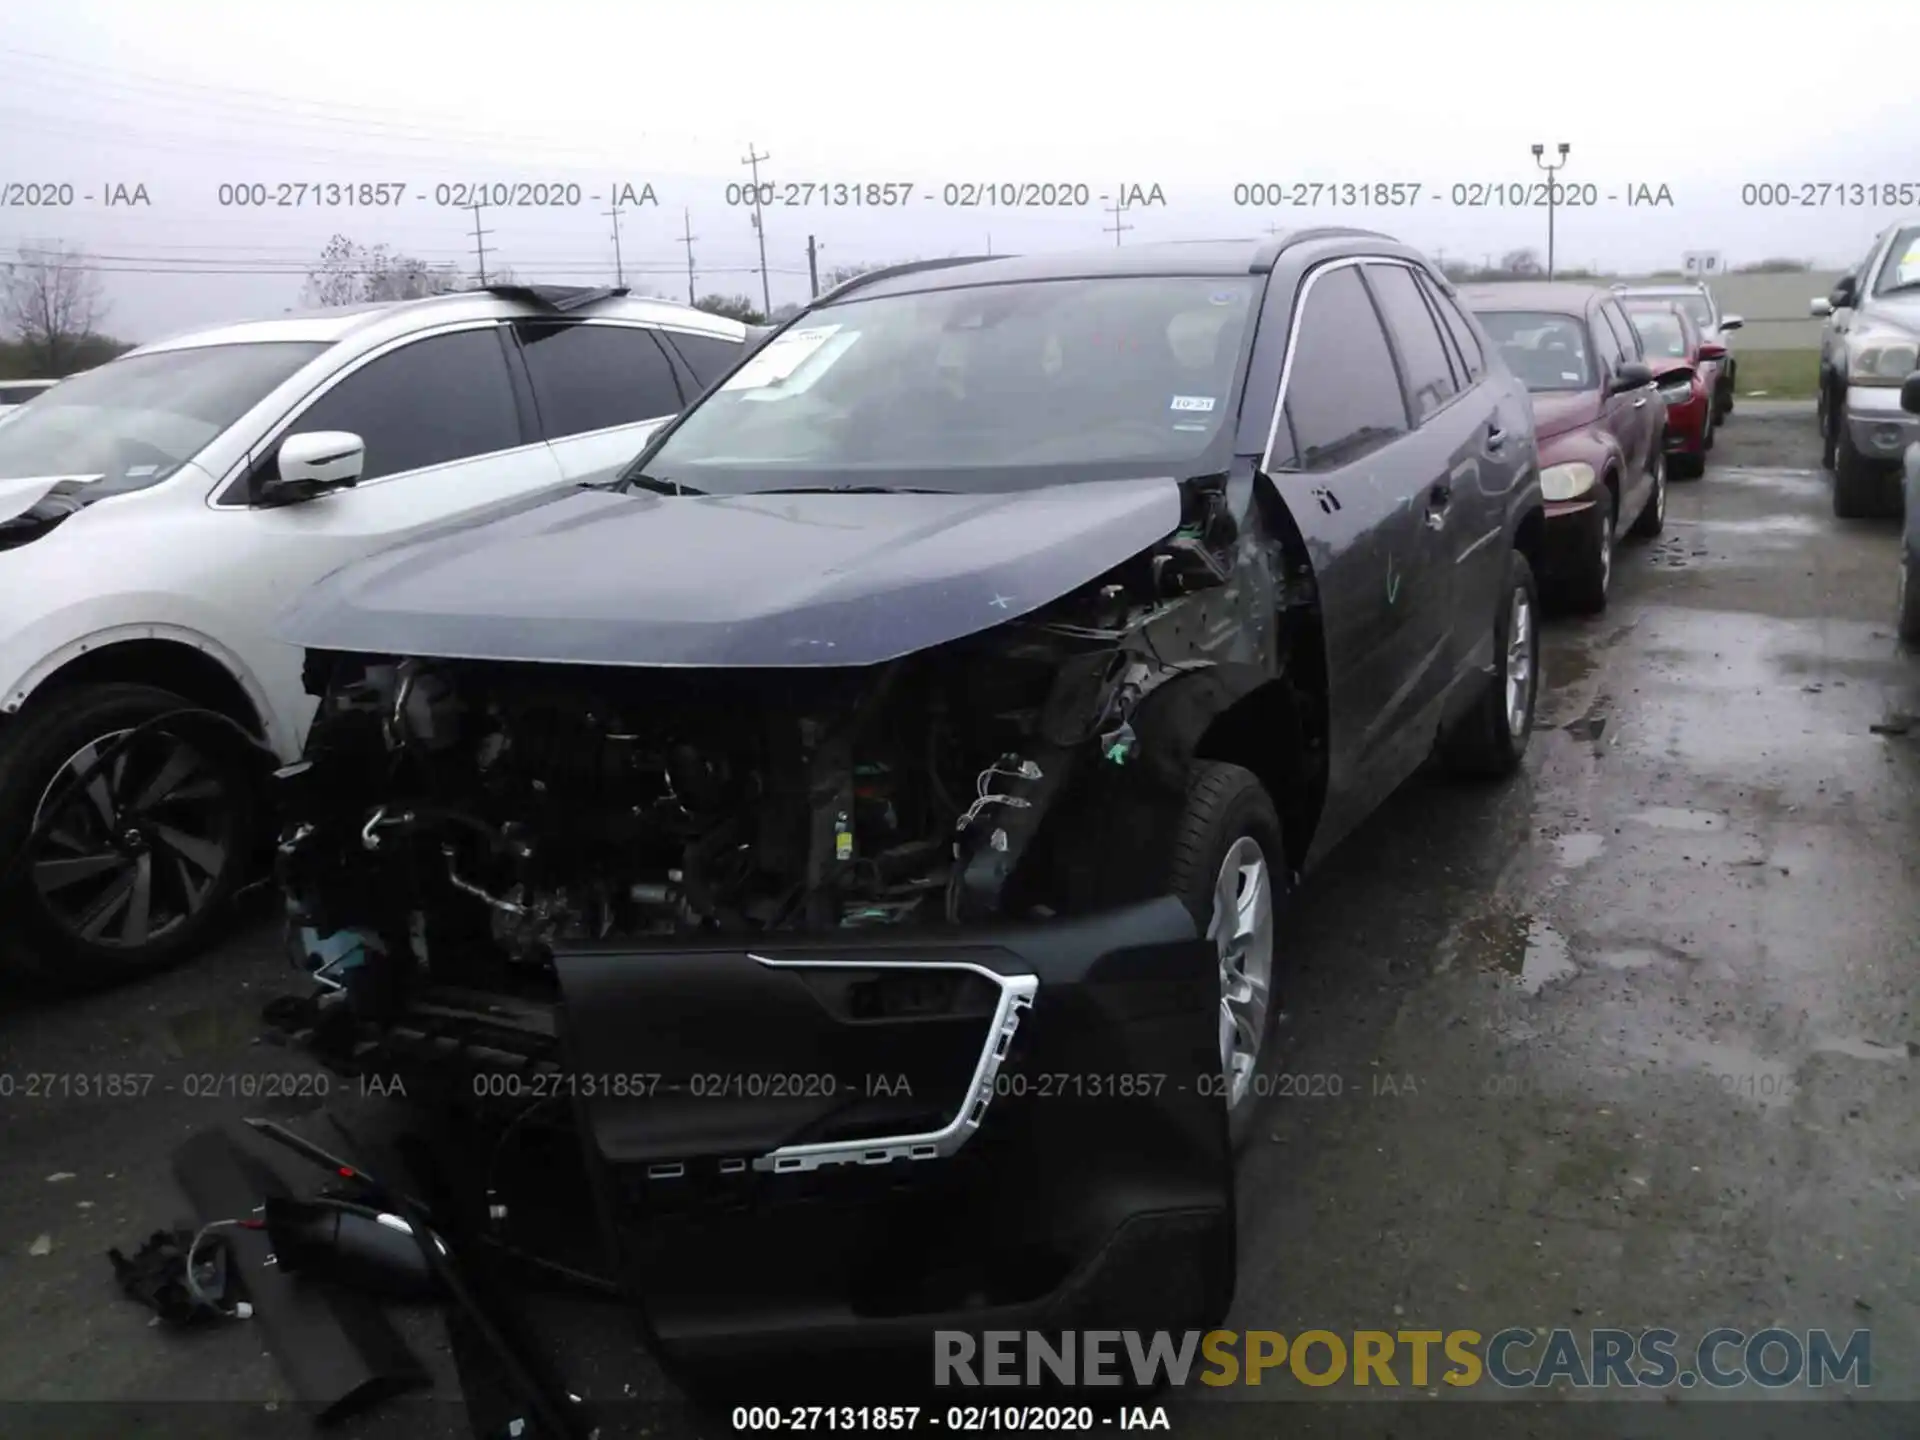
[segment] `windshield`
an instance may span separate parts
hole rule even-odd
[[[1688,347],[1685,332],[1679,316],[1669,309],[1651,309],[1629,308],[1628,314],[1648,356],[1659,358],[1688,358]]]
[[[273,342],[200,347],[124,357],[61,382],[10,415],[0,430],[0,479],[86,474],[154,483],[170,474],[299,368],[327,347],[322,343]]]
[[[1873,288],[1875,294],[1920,287],[1920,225],[1902,229],[1889,246]]]
[[[1477,313],[1482,326],[1497,345],[1510,371],[1531,391],[1579,391],[1595,388],[1585,328],[1580,319],[1570,315],[1530,312],[1498,311]]]
[[[1021,282],[849,300],[820,309],[768,343],[721,388],[693,409],[632,474],[710,494],[862,486],[936,490],[987,490],[1168,471],[1190,472],[1231,425],[1237,369],[1260,284],[1256,277],[1158,276]]]

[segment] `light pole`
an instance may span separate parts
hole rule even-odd
[[[1552,280],[1554,272],[1555,215],[1557,196],[1556,172],[1566,164],[1570,146],[1566,142],[1561,142],[1557,145],[1558,163],[1549,163],[1544,160],[1545,146],[1537,143],[1530,147],[1537,166],[1548,174],[1548,228],[1546,278]]]

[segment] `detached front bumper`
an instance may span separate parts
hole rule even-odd
[[[351,999],[332,998],[339,1034],[364,1067],[395,1069],[411,1099],[416,1074],[433,1069],[439,1094],[558,1099],[574,1115],[625,1290],[668,1363],[686,1378],[730,1385],[781,1365],[930,1357],[935,1330],[1204,1329],[1220,1321],[1231,1298],[1234,1261],[1233,1181],[1218,1041],[1218,957],[1180,901],[1166,897],[1094,915],[994,928],[595,942],[555,953],[559,1000],[544,1006],[423,990],[378,1021],[350,1017]]]
[[[1898,464],[1907,447],[1920,439],[1920,418],[1901,409],[1899,401],[1899,387],[1888,385],[1850,385],[1845,392],[1844,417],[1854,449],[1865,458],[1884,462],[1890,466]]]

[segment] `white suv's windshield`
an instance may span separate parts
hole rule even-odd
[[[159,480],[187,461],[274,388],[327,347],[322,343],[270,342],[198,347],[128,356],[62,381],[10,416],[0,430],[0,480],[55,475],[99,474],[111,481],[125,479]]]
[[[1873,293],[1877,295],[1894,291],[1920,289],[1920,225],[1905,228],[1896,235],[1888,248],[1873,287]]]
[[[972,490],[1189,469],[1229,427],[1241,352],[1259,290],[1255,277],[1156,276],[1021,282],[849,300],[820,309],[770,342],[717,392],[698,405],[641,465],[647,479],[706,493],[849,487]]]

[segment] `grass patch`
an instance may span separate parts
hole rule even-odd
[[[1736,394],[1741,397],[1756,396],[1772,399],[1811,399],[1817,396],[1819,349],[1757,350],[1736,349]]]

